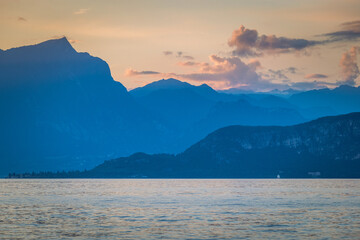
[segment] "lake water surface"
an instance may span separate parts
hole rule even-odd
[[[360,239],[360,180],[329,180],[325,179],[303,180],[278,179],[270,180],[220,179],[192,180],[168,179],[164,180],[146,179],[60,179],[56,180],[2,179],[0,183],[0,239],[176,239]]]

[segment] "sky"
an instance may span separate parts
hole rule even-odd
[[[216,89],[238,88],[257,91],[282,90],[290,88],[302,90],[327,87],[331,88],[344,84],[358,86],[360,82],[359,71],[360,37],[360,0],[280,0],[276,1],[206,0],[177,1],[171,0],[143,0],[121,1],[95,0],[91,1],[79,0],[0,0],[0,49],[5,50],[10,48],[39,43],[46,40],[66,36],[76,50],[80,52],[87,52],[104,60],[108,63],[114,79],[120,82],[129,90],[163,78],[171,77],[197,85],[206,83]]]

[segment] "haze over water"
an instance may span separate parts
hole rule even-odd
[[[145,179],[109,179],[105,180],[93,179],[20,180],[0,180],[0,239],[165,239],[239,239],[243,238],[260,239],[354,239],[360,237],[360,180],[280,179],[269,180],[221,179],[192,180],[170,179],[163,180]]]

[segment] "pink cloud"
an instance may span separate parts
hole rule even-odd
[[[160,72],[152,71],[137,71],[130,68],[126,70],[124,75],[127,76],[132,76],[147,75],[157,75],[161,74]]]
[[[323,74],[308,74],[304,77],[307,79],[315,79],[324,78],[328,78],[328,76]]]
[[[357,64],[357,53],[360,52],[360,48],[355,46],[353,46],[350,50],[344,53],[343,54],[341,58],[340,63],[341,71],[343,79],[340,83],[352,85],[356,85],[356,78],[360,75],[359,68]]]
[[[286,53],[292,51],[298,51],[318,44],[322,44],[323,42],[314,41],[303,39],[299,39],[283,37],[278,37],[274,35],[259,35],[257,30],[252,29],[248,29],[241,25],[239,29],[234,30],[231,37],[228,42],[228,46],[236,48],[233,51],[233,55],[246,57],[249,56],[260,56],[264,54],[271,54]]]

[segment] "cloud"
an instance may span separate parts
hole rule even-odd
[[[285,74],[286,71],[284,70],[275,70],[269,69],[268,72],[270,73],[269,76],[270,78],[280,80],[289,80],[289,79]]]
[[[184,64],[185,65],[194,65],[199,67],[198,71],[188,74],[178,74],[175,76],[194,81],[208,82],[212,82],[217,86],[223,88],[236,87],[240,87],[248,89],[257,90],[267,88],[273,88],[274,84],[263,79],[256,73],[256,69],[258,69],[261,65],[259,61],[253,60],[248,63],[244,63],[240,58],[234,57],[224,58],[226,57],[220,57],[216,55],[212,55],[208,58],[210,59],[210,63],[206,63],[202,62],[198,63],[192,62]]]
[[[176,57],[180,58],[182,56],[183,52],[182,51],[178,51]]]
[[[276,54],[303,51],[313,46],[327,44],[339,41],[357,40],[360,36],[360,20],[347,22],[340,24],[340,31],[333,32],[317,35],[318,36],[325,37],[325,39],[320,41],[310,40],[300,38],[278,37],[275,35],[260,35],[256,29],[248,29],[241,25],[239,29],[234,30],[231,37],[228,41],[228,45],[233,48],[232,54],[235,56],[247,57],[252,56],[258,57],[267,54]]]
[[[174,74],[171,76],[193,81],[206,82],[218,89],[231,88],[240,88],[245,90],[262,91],[268,91],[276,89],[283,90],[291,88],[299,90],[304,90],[319,89],[329,87],[335,87],[342,84],[339,82],[334,83],[316,80],[312,81],[292,82],[286,74],[294,74],[298,71],[297,68],[293,67],[277,70],[269,69],[266,74],[257,73],[257,70],[261,68],[260,62],[256,60],[249,61],[248,63],[243,62],[239,57],[220,57],[216,55],[210,55],[210,63],[200,62],[182,62],[181,66],[196,66],[199,68],[196,72],[188,74]],[[327,75],[321,74],[311,74],[307,75],[307,79],[322,79],[327,78]]]
[[[328,42],[342,41],[355,40],[359,38],[360,38],[360,20],[357,21],[347,22],[341,24],[340,26],[341,30],[320,35],[320,36],[324,36],[329,38]]]
[[[352,85],[352,86],[356,85],[356,78],[360,75],[359,68],[357,64],[357,53],[360,52],[360,48],[354,46],[348,51],[344,53],[343,54],[341,58],[340,63],[342,77],[342,81],[337,82],[340,84],[345,84]]]
[[[182,58],[188,60],[194,60],[194,57],[193,57],[189,55],[184,55],[184,52],[182,51],[178,51],[175,53],[172,51],[163,51],[163,54],[166,56],[171,56],[175,54],[175,57],[178,58]]]
[[[130,68],[126,70],[124,75],[127,76],[132,76],[147,75],[156,75],[161,74],[160,72],[152,71],[137,71]]]
[[[148,74],[159,74],[163,76],[178,78],[185,80],[197,81],[202,82],[207,82],[214,87],[218,88],[241,87],[254,90],[270,89],[274,89],[274,84],[263,79],[255,72],[261,65],[259,61],[254,60],[244,63],[239,57],[220,57],[216,55],[209,55],[210,63],[202,62],[196,62],[190,61],[177,63],[178,65],[185,66],[195,66],[199,68],[195,72],[187,74],[166,73],[162,73],[150,71],[138,71],[131,69],[126,70],[125,76],[134,76]]]
[[[84,9],[86,8],[81,8],[83,9],[80,9],[74,12],[75,15],[81,15],[86,13],[90,10],[88,8]]]
[[[261,77],[265,79],[270,81],[274,80],[278,81],[280,80],[283,82],[290,82],[290,80],[287,74],[296,74],[298,70],[297,68],[293,67],[287,67],[289,68],[275,70],[271,69],[268,69],[267,72],[263,73],[260,73]]]
[[[183,56],[181,56],[185,59],[190,60],[194,60],[194,57],[187,55]]]
[[[249,56],[260,56],[264,54],[274,54],[285,53],[293,51],[298,51],[322,43],[322,42],[303,39],[299,39],[283,37],[278,37],[274,35],[259,35],[257,31],[252,29],[246,29],[242,24],[240,28],[233,31],[232,35],[228,42],[228,45],[235,48],[232,53],[236,56],[248,57]]]
[[[188,61],[184,61],[182,62],[178,62],[177,65],[187,67],[196,66],[205,67],[209,66],[209,63],[203,62]]]
[[[28,20],[22,17],[18,17],[17,20],[19,21],[26,22]]]
[[[292,74],[296,74],[298,70],[296,67],[290,67],[286,69],[288,70],[287,71]]]
[[[195,58],[189,55],[184,55],[184,52],[180,51],[178,51],[176,55],[177,58],[182,58],[188,60],[192,60]]]
[[[201,62],[189,61],[179,62],[178,65],[186,67],[196,67],[197,69],[192,73],[187,74],[169,73],[163,73],[152,71],[137,71],[132,69],[128,69],[125,74],[127,76],[150,75],[152,74],[164,77],[169,77],[176,78],[187,81],[193,81],[206,83],[217,89],[236,88],[240,88],[245,90],[262,91],[268,91],[276,89],[283,90],[291,88],[301,90],[317,89],[332,86],[337,86],[337,83],[328,83],[323,81],[299,82],[292,83],[285,74],[296,71],[297,69],[293,67],[279,70],[268,70],[268,74],[258,74],[257,70],[261,68],[260,62],[256,60],[252,60],[246,63],[237,57],[222,57],[215,55],[210,55],[209,58],[210,62]]]
[[[163,54],[166,56],[172,55],[174,53],[171,51],[163,51]]]
[[[182,66],[197,66],[200,64],[197,62],[190,61],[187,61],[183,62],[178,62],[177,65]]]
[[[308,74],[304,77],[307,79],[315,79],[324,78],[328,78],[328,76],[323,74]]]
[[[199,67],[195,72],[187,74],[169,73],[164,73],[152,71],[138,71],[131,69],[126,70],[125,75],[135,77],[141,75],[158,75],[169,78],[175,78],[187,81],[193,81],[206,83],[217,89],[238,88],[245,90],[260,91],[260,92],[269,91],[276,89],[281,90],[285,90],[291,88],[304,91],[314,89],[318,89],[328,87],[335,87],[341,85],[341,82],[333,83],[315,80],[313,81],[292,82],[281,74],[290,73],[297,70],[292,67],[279,70],[268,70],[269,74],[259,74],[256,72],[261,66],[260,62],[256,60],[249,61],[248,63],[243,62],[239,57],[220,57],[216,55],[209,55],[210,63],[204,62],[195,62],[191,61],[177,63],[182,66],[186,66]]]

